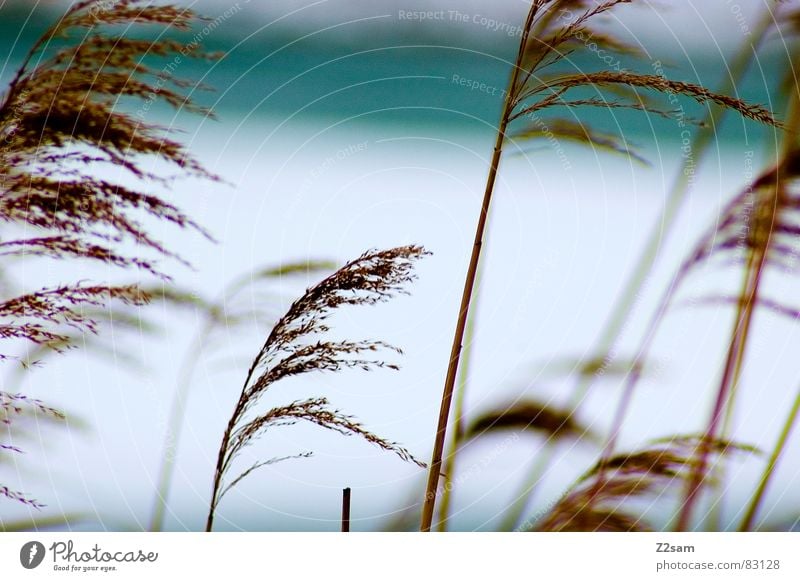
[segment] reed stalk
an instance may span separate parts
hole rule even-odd
[[[325,335],[331,330],[328,320],[334,311],[344,306],[373,305],[384,302],[397,294],[406,293],[404,286],[414,280],[413,268],[415,261],[429,254],[422,247],[410,245],[386,250],[366,252],[307,290],[274,325],[248,370],[237,402],[223,434],[217,459],[206,525],[206,532],[212,531],[216,511],[222,498],[232,489],[259,469],[287,459],[309,457],[309,453],[257,461],[234,476],[230,476],[244,451],[270,430],[303,422],[346,436],[355,436],[420,467],[427,467],[404,448],[371,432],[351,416],[331,407],[327,399],[319,397],[299,400],[265,410],[260,405],[263,397],[277,383],[286,378],[321,372],[335,373],[347,369],[398,369],[396,364],[384,361],[379,354],[384,351],[402,352],[385,342],[368,340],[358,341],[328,339]]]
[[[708,422],[704,438],[700,440],[697,450],[697,462],[687,485],[686,496],[679,514],[676,530],[686,530],[691,522],[692,512],[697,502],[706,477],[709,452],[709,442],[715,439],[727,407],[732,405],[744,362],[751,324],[759,301],[764,272],[769,260],[774,228],[779,224],[785,189],[785,182],[779,170],[782,163],[790,159],[797,150],[796,138],[792,135],[784,139],[780,162],[774,171],[774,180],[761,178],[755,183],[756,205],[752,238],[755,240],[749,252],[742,289],[739,294],[736,316],[729,343],[722,375],[711,415]],[[800,107],[798,101],[799,96],[793,89],[787,125],[792,131],[800,125]]]
[[[639,296],[657,261],[660,249],[676,224],[682,208],[691,190],[691,182],[682,165],[675,174],[663,210],[652,229],[642,252],[614,305],[592,352],[597,360],[610,363],[613,351],[628,323]],[[775,21],[772,9],[767,8],[748,38],[749,42],[742,46],[732,61],[728,77],[721,83],[718,92],[724,94],[732,93],[747,73],[762,43]],[[549,451],[542,460],[534,463],[515,496],[515,500],[503,518],[501,530],[513,530],[518,526],[535,488],[542,480],[552,455]],[[711,104],[708,112],[695,130],[691,146],[698,168],[713,144],[716,132],[728,112],[727,108]],[[582,374],[572,389],[569,406],[576,414],[596,378],[596,374]]]
[[[504,100],[484,194],[476,229],[473,247],[468,267],[452,345],[448,368],[445,380],[433,450],[422,513],[421,528],[422,532],[429,532],[431,528],[442,465],[442,458],[454,388],[458,370],[462,346],[483,243],[484,233],[486,226],[507,129],[516,101],[515,93],[528,38],[533,21],[539,6],[534,2],[527,16],[516,60],[512,70]]]
[[[672,80],[660,75],[634,73],[629,71],[605,69],[596,71],[554,72],[554,66],[574,50],[600,45],[612,51],[627,55],[642,56],[638,49],[591,27],[589,21],[633,0],[609,0],[593,4],[581,1],[555,2],[548,0],[533,0],[522,30],[522,39],[504,98],[496,139],[463,292],[443,391],[421,521],[421,530],[430,531],[441,472],[442,457],[461,352],[487,220],[507,127],[515,120],[525,119],[531,123],[513,136],[519,140],[559,137],[638,159],[638,155],[629,148],[624,136],[598,132],[585,123],[576,122],[574,118],[548,119],[547,131],[543,129],[540,114],[554,107],[624,109],[642,111],[669,118],[672,113],[653,106],[639,91],[651,91],[671,96],[681,95],[702,103],[712,103],[734,109],[747,118],[769,124],[775,123],[771,113],[764,108],[727,95],[713,92],[700,85]],[[574,89],[591,89],[592,94],[614,93],[600,97],[574,96]],[[566,7],[586,10],[576,16],[572,10],[559,10]]]
[[[800,414],[800,390],[798,390],[794,403],[783,425],[781,432],[759,481],[759,484],[748,506],[747,511],[740,525],[739,530],[745,532],[751,530],[756,516],[763,501],[766,491],[774,473],[779,460],[784,451],[789,438]]]
[[[442,475],[444,480],[441,505],[439,511],[439,521],[437,525],[437,532],[446,532],[448,522],[453,493],[452,481],[456,468],[456,460],[465,431],[464,404],[469,379],[471,363],[474,350],[475,333],[477,314],[477,308],[480,296],[482,270],[480,262],[476,278],[476,289],[473,296],[472,307],[469,315],[465,332],[465,343],[459,369],[458,386],[455,396],[453,415],[453,431],[450,443],[450,450],[446,457]],[[484,241],[484,250],[487,245]]]

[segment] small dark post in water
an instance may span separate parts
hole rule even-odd
[[[351,489],[348,487],[343,489],[342,504],[342,517],[341,532],[350,532],[350,509]]]

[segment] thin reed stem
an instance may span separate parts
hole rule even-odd
[[[232,435],[237,423],[245,409],[248,398],[248,388],[260,359],[256,358],[251,365],[249,369],[243,385],[241,394],[234,411],[228,423],[221,442],[216,465],[211,498],[206,525],[206,532],[211,532],[213,524],[216,508],[220,498],[222,479],[229,458],[228,454]]]
[[[677,532],[687,530],[691,520],[692,511],[697,501],[706,475],[710,444],[716,437],[725,407],[738,382],[739,375],[736,371],[744,357],[745,348],[755,309],[767,252],[755,250],[752,254],[748,263],[747,275],[742,291],[743,299],[737,308],[734,328],[726,357],[724,370],[712,412],[705,435],[698,444],[697,455],[698,459],[689,481],[686,497],[682,507],[676,528]]]
[[[171,405],[159,471],[157,492],[149,529],[153,532],[162,530],[165,516],[168,498],[175,470],[175,460],[179,446],[186,414],[186,404],[189,395],[194,368],[202,352],[202,348],[212,327],[212,321],[208,320],[204,325],[203,330],[195,336],[185,356],[180,368],[178,386]]]
[[[696,452],[697,460],[687,486],[686,496],[679,515],[676,531],[688,530],[693,512],[706,477],[710,443],[715,439],[727,406],[732,405],[732,398],[738,384],[745,355],[752,320],[758,303],[760,287],[768,260],[771,242],[784,186],[776,170],[776,183],[760,187],[756,191],[757,196],[766,198],[756,200],[755,228],[762,231],[755,234],[758,239],[751,250],[745,271],[745,279],[739,298],[734,328],[730,340],[723,373],[704,439],[700,440]],[[800,123],[800,108],[798,104],[798,95],[793,94],[789,109],[788,128],[795,129]],[[793,137],[786,137],[784,141],[781,158],[786,159],[796,147]]]
[[[511,73],[504,101],[483,199],[477,225],[473,247],[465,281],[442,398],[422,513],[421,530],[428,533],[431,529],[442,464],[442,459],[452,399],[466,326],[489,212],[507,128],[513,108],[516,104],[516,89],[528,38],[538,6],[535,2],[529,11],[523,32],[517,57]]]
[[[482,262],[481,260],[476,277],[476,289],[474,293],[465,333],[465,343],[459,372],[453,412],[453,430],[450,445],[450,450],[446,457],[442,475],[444,480],[442,496],[439,512],[438,532],[446,532],[453,495],[452,484],[456,468],[456,460],[465,431],[464,412],[464,403],[467,389],[472,358],[474,350],[474,343],[477,311],[480,295],[482,272]],[[492,230],[488,228],[486,237],[488,240],[488,234]],[[484,252],[488,241],[484,240]]]
[[[526,476],[511,505],[504,515],[499,528],[500,531],[515,531],[520,528],[522,519],[527,508],[533,500],[536,489],[542,480],[555,452],[554,448],[548,444],[545,444],[546,447],[538,454],[534,460],[531,468]]]
[[[800,414],[800,390],[798,390],[793,406],[782,428],[781,433],[773,449],[766,467],[760,479],[759,484],[752,498],[745,516],[742,521],[739,530],[743,532],[750,531],[761,504],[770,481],[774,474],[775,469]]]

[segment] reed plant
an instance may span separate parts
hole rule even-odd
[[[324,396],[297,400],[264,410],[259,404],[269,390],[280,380],[318,372],[335,372],[355,368],[367,371],[378,369],[399,369],[395,363],[385,361],[379,354],[389,352],[402,353],[400,349],[381,341],[367,340],[336,340],[325,337],[331,330],[327,319],[342,306],[366,306],[381,303],[404,291],[404,286],[415,278],[412,272],[413,263],[428,253],[420,246],[404,246],[387,250],[366,252],[307,290],[274,325],[246,374],[239,397],[222,437],[214,477],[206,530],[211,531],[218,506],[225,494],[258,469],[289,458],[307,457],[309,453],[256,461],[232,476],[237,458],[270,429],[306,422],[346,436],[356,436],[421,467],[426,466],[399,444],[374,434],[352,417],[332,407]]]
[[[717,93],[697,84],[669,79],[664,76],[601,68],[590,70],[577,70],[571,65],[573,53],[601,49],[609,53],[635,57],[641,53],[638,48],[604,32],[595,25],[601,16],[618,10],[621,5],[635,4],[635,0],[613,0],[598,2],[578,0],[533,0],[524,23],[516,58],[510,72],[476,229],[455,329],[442,396],[420,527],[423,532],[431,530],[442,467],[442,459],[450,415],[450,409],[487,221],[504,146],[512,139],[525,140],[553,136],[628,155],[636,155],[623,136],[600,132],[588,124],[575,121],[575,110],[585,108],[640,111],[647,114],[669,117],[672,111],[657,105],[649,95],[653,93],[679,98],[683,97],[733,110],[746,118],[768,124],[777,124],[772,114],[765,108],[722,93]],[[570,116],[552,116],[551,112],[566,109]]]
[[[186,351],[178,370],[176,391],[171,402],[159,470],[156,498],[149,528],[153,531],[162,530],[186,415],[186,408],[191,391],[197,364],[202,360],[207,363],[209,355],[218,350],[222,337],[231,333],[240,333],[253,326],[264,328],[277,319],[276,308],[280,298],[270,288],[275,282],[298,275],[334,270],[336,265],[331,261],[318,260],[300,262],[262,268],[237,278],[227,285],[217,299],[201,299],[195,294],[191,295],[197,307],[196,312],[199,316],[199,326]]]
[[[0,99],[0,216],[4,223],[0,271],[0,361],[17,362],[25,369],[79,344],[102,350],[91,338],[112,325],[141,332],[158,328],[140,315],[140,306],[159,301],[190,307],[203,319],[179,371],[150,529],[163,528],[176,451],[197,361],[204,357],[216,334],[254,323],[266,336],[247,370],[222,435],[214,467],[205,530],[211,531],[226,495],[263,468],[291,459],[309,458],[310,451],[289,451],[284,456],[264,458],[255,444],[277,428],[303,423],[368,442],[428,471],[419,529],[431,531],[440,494],[437,530],[447,529],[456,461],[472,441],[503,431],[526,432],[552,443],[541,451],[500,526],[516,528],[560,441],[598,446],[599,457],[530,528],[542,531],[641,531],[658,529],[647,508],[660,499],[676,502],[675,530],[697,529],[707,516],[698,514],[703,495],[724,479],[724,464],[737,459],[758,460],[762,451],[738,439],[733,427],[755,321],[762,310],[797,319],[800,309],[785,298],[768,295],[767,272],[794,273],[797,268],[800,200],[795,186],[800,176],[800,94],[791,62],[784,87],[789,99],[780,157],[725,206],[700,241],[691,248],[651,318],[632,361],[611,357],[638,295],[689,192],[688,174],[682,171],[674,181],[664,211],[588,359],[578,362],[578,376],[566,406],[557,407],[531,393],[510,402],[492,402],[472,418],[465,417],[469,355],[475,332],[474,308],[491,207],[502,159],[508,150],[523,151],[533,140],[564,140],[644,162],[646,157],[631,145],[624,129],[612,133],[580,118],[583,111],[627,112],[666,119],[697,130],[692,147],[698,164],[725,112],[774,128],[782,127],[770,110],[732,95],[775,24],[796,30],[800,12],[788,3],[776,2],[777,16],[765,13],[732,65],[731,79],[717,90],[654,73],[647,51],[606,28],[605,19],[644,2],[637,0],[531,0],[506,85],[451,344],[430,461],[427,466],[403,446],[376,433],[320,395],[271,401],[280,380],[311,377],[318,372],[396,370],[400,349],[381,341],[333,337],[331,320],[341,307],[374,306],[408,291],[415,263],[429,253],[417,244],[367,252],[337,269],[325,261],[267,269],[234,282],[214,301],[173,285],[164,263],[187,265],[185,259],[149,232],[153,223],[169,224],[212,241],[212,236],[168,197],[174,173],[210,184],[221,182],[148,114],[159,104],[213,118],[213,113],[189,97],[203,87],[176,75],[183,58],[214,59],[195,40],[177,41],[202,19],[189,9],[139,0],[79,0],[30,49]],[[700,298],[695,304],[731,305],[735,314],[708,420],[695,434],[673,434],[620,451],[619,438],[659,327],[694,273],[712,263],[739,270],[743,280],[737,293]],[[11,388],[19,378],[11,375],[0,392],[1,455],[20,455],[26,422],[66,423],[65,412]],[[78,280],[55,285],[17,287],[12,266],[36,260],[96,264],[134,280],[134,284]],[[800,393],[791,385],[791,404],[737,528],[744,531],[758,528],[763,505],[800,417]],[[263,295],[255,306],[236,303],[246,290],[287,273],[335,270],[306,291],[281,315]],[[599,375],[614,372],[623,377],[622,393],[606,434],[600,434],[580,404]],[[32,509],[44,506],[37,498],[0,482],[0,497]],[[686,100],[707,108],[699,123],[673,107]],[[61,522],[59,518],[0,524],[6,531]],[[616,55],[630,67],[610,67],[599,51]],[[160,174],[149,169],[154,160],[171,169]],[[97,177],[114,168],[120,180]]]
[[[765,297],[765,278],[769,271],[786,275],[794,272],[797,258],[796,197],[791,189],[797,175],[797,141],[798,113],[796,84],[791,60],[784,85],[789,95],[782,151],[777,162],[766,169],[729,202],[698,243],[691,249],[663,297],[649,325],[637,356],[639,363],[646,359],[657,331],[676,299],[678,292],[701,267],[719,266],[740,268],[743,281],[738,293],[732,296],[718,295],[693,299],[694,304],[731,305],[735,307],[734,320],[709,418],[691,451],[689,466],[679,483],[685,490],[675,520],[676,531],[696,529],[704,519],[693,518],[702,493],[720,480],[725,455],[714,458],[720,442],[727,442],[748,350],[752,337],[752,326],[759,308],[796,319],[798,310],[785,300]],[[797,420],[799,406],[796,397],[788,412],[776,442],[739,526],[740,530],[749,530],[754,526],[755,517]],[[614,453],[616,439],[626,417],[640,374],[635,372],[628,376],[599,465],[608,464]],[[588,502],[583,511],[591,511],[600,498],[596,495],[605,483],[602,478],[587,493]],[[776,14],[776,24],[792,22],[796,12],[791,11]]]
[[[210,240],[209,233],[164,196],[174,176],[156,173],[147,168],[156,159],[177,168],[178,174],[218,182],[218,177],[207,170],[159,125],[131,111],[137,102],[142,112],[159,103],[210,117],[211,112],[188,97],[195,84],[174,74],[170,66],[184,58],[213,58],[197,43],[183,43],[163,36],[170,31],[187,31],[200,19],[193,11],[169,4],[155,6],[141,0],[122,0],[111,3],[98,0],[79,0],[31,46],[0,99],[0,217],[5,227],[0,252],[4,259],[4,275],[11,260],[88,261],[168,282],[161,260],[185,261],[150,233],[141,217],[191,230]],[[20,341],[38,350],[64,351],[75,343],[75,337],[96,334],[113,304],[143,306],[153,297],[139,284],[120,284],[81,280],[42,288],[16,289],[11,283],[3,288],[12,292],[0,298],[0,339],[5,340],[0,359],[27,362],[31,358],[14,352]],[[4,425],[10,426],[29,413],[60,418],[64,414],[22,394],[1,392]],[[35,507],[40,503],[0,485],[0,495]],[[125,183],[98,177],[108,167],[128,174]],[[135,29],[161,31],[153,40],[130,34]],[[2,452],[19,453],[18,447],[4,442]],[[122,249],[134,242],[136,254]],[[170,62],[162,68],[157,65],[158,60]]]

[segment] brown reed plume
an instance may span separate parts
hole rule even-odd
[[[404,246],[387,250],[366,252],[306,291],[277,322],[248,370],[240,395],[222,438],[215,472],[206,530],[211,531],[216,510],[224,494],[258,468],[282,460],[282,458],[256,462],[226,483],[226,478],[240,453],[271,428],[289,425],[305,421],[347,436],[357,436],[420,466],[426,466],[402,447],[371,432],[353,418],[330,406],[327,399],[319,397],[296,401],[261,412],[255,410],[262,397],[276,381],[287,378],[319,371],[335,372],[350,368],[357,368],[367,371],[380,368],[397,369],[395,364],[387,363],[377,356],[381,350],[402,353],[399,349],[380,341],[329,340],[319,337],[331,331],[327,321],[337,308],[353,305],[374,305],[406,292],[403,287],[416,278],[412,272],[414,262],[429,253],[419,246]]]
[[[569,55],[577,51],[589,51],[589,45],[612,54],[638,55],[637,48],[599,30],[593,23],[596,19],[623,4],[633,4],[634,0],[533,0],[522,30],[519,48],[506,91],[480,212],[457,319],[442,396],[421,521],[421,530],[429,532],[432,524],[451,404],[487,220],[504,145],[509,138],[510,125],[520,123],[520,138],[542,135],[529,129],[541,126],[542,115],[560,107],[571,109],[597,107],[638,111],[663,116],[671,113],[654,105],[649,94],[658,93],[672,97],[686,97],[700,103],[713,103],[737,112],[744,117],[767,124],[777,124],[770,112],[764,108],[729,96],[715,93],[697,84],[675,81],[657,75],[599,69],[590,71],[569,70]],[[547,125],[566,129],[565,137],[598,144],[622,152],[630,150],[622,134],[615,143],[607,134],[600,135],[585,123],[580,132],[576,132],[571,114],[567,119],[547,118]]]
[[[139,0],[126,0],[110,4],[94,0],[77,3],[35,43],[7,89],[0,110],[0,176],[1,180],[0,215],[5,222],[31,227],[43,235],[2,242],[3,256],[19,255],[90,259],[125,267],[132,266],[161,275],[153,258],[123,255],[114,247],[128,239],[160,256],[178,258],[149,234],[132,214],[142,213],[180,226],[206,233],[178,208],[156,195],[95,177],[96,170],[104,166],[123,168],[140,181],[166,185],[169,178],[143,169],[148,157],[162,159],[182,169],[182,173],[215,179],[157,124],[147,121],[144,113],[157,102],[207,115],[211,113],[193,102],[181,92],[193,85],[171,73],[183,57],[202,56],[197,45],[168,40],[146,40],[127,38],[112,25],[146,24],[185,30],[195,18],[194,13],[171,6],[150,6]],[[143,63],[152,57],[173,58],[171,63],[159,71]],[[120,99],[131,98],[142,105],[135,115],[120,108]]]
[[[795,320],[800,314],[798,307],[785,301],[764,296],[764,280],[766,272],[771,269],[786,273],[795,271],[800,249],[798,242],[800,231],[797,220],[800,215],[800,198],[791,186],[800,178],[800,146],[794,133],[786,136],[781,160],[776,166],[763,173],[758,179],[732,202],[722,217],[713,239],[707,237],[690,258],[687,268],[692,268],[698,263],[712,258],[729,263],[743,264],[745,279],[737,298],[721,297],[736,304],[736,314],[716,399],[707,427],[707,438],[714,438],[723,426],[723,416],[731,414],[739,384],[751,327],[757,307],[762,307]],[[698,461],[692,479],[687,487],[686,500],[682,508],[677,527],[679,531],[690,527],[692,512],[706,477],[708,450],[702,445],[697,448]],[[790,98],[789,124],[793,132],[800,126],[799,93],[793,92]],[[744,521],[750,526],[764,489],[761,488]],[[776,456],[761,482],[764,488],[777,460]],[[790,421],[784,429],[787,438],[795,417],[790,413]]]
[[[15,443],[15,439],[11,429],[13,424],[21,420],[38,424],[44,420],[62,422],[65,418],[62,412],[46,405],[42,401],[28,397],[23,394],[12,394],[0,390],[0,429],[3,433],[0,442],[0,452],[17,455],[22,454],[23,450]],[[10,489],[7,485],[0,484],[0,496],[36,509],[46,506],[24,492]]]
[[[187,401],[189,397],[196,365],[202,359],[207,361],[209,354],[217,350],[222,335],[241,332],[249,327],[267,328],[279,318],[280,314],[276,310],[279,299],[270,287],[278,280],[299,275],[335,270],[336,266],[332,261],[318,260],[309,260],[262,268],[237,278],[229,283],[217,299],[203,299],[192,292],[188,297],[196,305],[201,324],[186,352],[178,372],[177,387],[171,405],[159,471],[157,491],[149,529],[153,531],[161,530],[166,514],[168,498],[175,467],[175,461],[182,434]],[[185,293],[176,293],[180,297]]]
[[[196,41],[182,43],[162,37],[169,30],[187,31],[198,18],[193,12],[171,5],[154,6],[142,0],[83,0],[72,4],[63,17],[34,42],[0,100],[0,218],[7,226],[0,247],[0,256],[8,259],[88,260],[169,279],[159,265],[160,257],[184,261],[147,231],[142,216],[210,236],[191,218],[148,186],[166,187],[175,176],[157,174],[145,169],[154,159],[166,162],[178,170],[178,175],[216,179],[158,124],[147,120],[147,110],[159,103],[209,116],[210,112],[187,97],[194,84],[174,74],[184,58],[210,58]],[[137,286],[82,281],[5,296],[0,300],[0,338],[60,351],[73,344],[76,335],[96,333],[104,312],[115,302],[136,306],[146,303],[150,295]],[[128,173],[127,185],[97,177],[100,170],[116,168]],[[131,35],[131,27],[145,31],[158,29],[161,33],[152,40]],[[123,253],[121,246],[134,243],[137,254]],[[3,347],[0,359],[16,359]],[[169,61],[164,67],[154,65],[158,60]],[[0,394],[7,400],[23,396]]]
[[[579,422],[570,411],[561,410],[530,398],[526,398],[507,405],[502,405],[487,411],[474,418],[465,432],[464,439],[478,437],[505,430],[538,432],[547,436],[548,440],[575,439],[595,439],[594,435],[590,429]]]
[[[619,532],[654,530],[641,515],[633,514],[628,506],[633,500],[648,499],[652,503],[671,491],[678,484],[684,483],[690,479],[694,462],[694,452],[700,436],[673,436],[666,439],[653,441],[647,448],[629,453],[618,454],[597,464],[580,478],[535,527],[538,531],[568,531]],[[753,447],[722,440],[714,440],[708,444],[709,453],[719,456],[730,455],[735,452],[752,453],[758,452]]]
[[[724,421],[731,417],[746,352],[749,334],[756,311],[760,307],[795,320],[800,316],[800,309],[785,300],[764,296],[763,280],[766,272],[771,270],[785,274],[794,272],[799,255],[797,218],[800,201],[791,187],[800,175],[800,159],[795,133],[787,133],[780,162],[765,171],[730,202],[682,263],[650,322],[636,359],[641,361],[646,359],[658,328],[674,302],[678,291],[697,269],[715,263],[723,267],[734,266],[743,270],[744,282],[737,297],[717,296],[696,298],[691,301],[693,305],[714,304],[733,304],[737,309],[714,405],[703,438],[698,439],[691,472],[676,528],[681,531],[689,528],[693,508],[707,479],[711,443],[720,439]],[[746,523],[750,524],[797,415],[793,406],[746,516]],[[633,371],[627,379],[602,457],[609,458],[613,452],[617,435],[624,419],[640,374]],[[788,126],[792,131],[799,126],[800,114],[796,97],[792,97]]]

